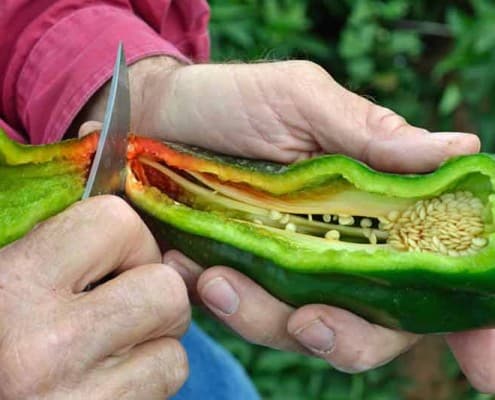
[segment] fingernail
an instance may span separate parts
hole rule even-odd
[[[335,333],[318,318],[307,325],[301,328],[295,332],[295,336],[300,343],[313,352],[321,354],[328,354],[334,349],[335,343]]]
[[[215,311],[228,316],[234,314],[237,310],[239,306],[240,300],[238,295],[228,281],[222,277],[217,277],[206,284],[201,291],[201,297],[208,307]]]

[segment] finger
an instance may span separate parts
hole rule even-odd
[[[473,386],[479,391],[489,393],[495,393],[495,364],[493,361],[495,358],[495,329],[488,329],[484,330],[478,330],[458,333],[447,335],[446,339],[462,370]]]
[[[151,233],[135,211],[120,198],[113,196],[98,196],[76,204],[65,211],[39,225],[22,239],[4,249],[5,260],[13,260],[9,266],[9,270],[31,278],[40,285],[51,290],[55,288],[66,288],[76,292],[82,291],[89,283],[94,282],[116,269],[123,270],[138,265],[161,262],[161,255]]]
[[[388,109],[374,105],[369,105],[366,128],[368,132],[367,140],[360,155],[361,159],[377,169],[395,172],[426,172],[436,169],[443,161],[454,156],[479,152],[480,148],[480,140],[476,135],[456,132],[441,132],[431,133],[423,129],[409,125],[404,119]]]
[[[431,133],[424,129],[410,125],[404,118],[387,108],[379,106],[362,97],[357,95],[335,83],[327,86],[328,97],[335,98],[336,104],[328,106],[327,112],[332,111],[332,115],[325,117],[315,115],[314,118],[322,120],[321,126],[324,130],[316,133],[314,137],[325,151],[343,153],[363,161],[378,170],[403,173],[419,173],[426,172],[436,169],[442,162],[451,157],[459,155],[475,153],[480,150],[480,140],[475,134],[456,132],[441,132]],[[326,111],[320,107],[321,113]]]
[[[409,333],[391,330],[371,323],[345,310],[330,306],[322,305],[309,305],[296,310],[288,321],[288,331],[306,348],[316,355],[323,358],[336,368],[342,371],[355,373],[365,371],[383,365],[408,349],[418,340],[419,336]]]
[[[99,286],[70,304],[70,317],[72,321],[70,325],[79,337],[74,342],[82,357],[89,361],[102,358],[128,347],[145,341],[163,336],[179,338],[185,331],[190,321],[190,310],[186,287],[180,276],[171,268],[162,264],[153,264],[135,268],[127,271]]]
[[[200,275],[204,270],[202,267],[187,257],[177,250],[170,250],[163,255],[163,263],[173,268],[182,277],[193,302],[200,302],[196,292],[197,281]]]
[[[276,348],[294,351],[307,352],[300,344],[287,333],[287,322],[293,309],[272,296],[254,282],[239,272],[225,267],[214,267],[206,270],[200,277],[198,284],[198,292],[203,302],[217,317],[243,337],[250,342]]]
[[[162,400],[171,396],[177,392],[186,380],[189,372],[186,352],[176,339],[168,338],[161,338],[136,346],[124,355],[111,358],[105,361],[102,368],[96,369],[90,381],[90,385],[93,389],[95,399],[133,399]]]
[[[85,136],[93,132],[101,130],[103,125],[101,122],[97,121],[87,121],[81,125],[79,129],[78,136],[80,138]]]

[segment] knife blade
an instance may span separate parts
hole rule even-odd
[[[125,170],[128,135],[130,128],[130,100],[128,71],[122,41],[118,48],[110,89],[107,101],[103,125],[95,154],[82,199],[103,194],[118,194],[123,192],[125,180]]]

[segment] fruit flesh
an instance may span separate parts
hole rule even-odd
[[[141,179],[155,186],[178,201],[198,209],[222,212],[232,218],[247,221],[270,228],[283,229],[290,232],[297,232],[316,237],[323,237],[329,241],[362,242],[365,237],[371,245],[387,245],[397,250],[424,252],[428,251],[453,256],[473,255],[488,243],[484,236],[483,202],[469,191],[454,191],[426,199],[401,199],[375,194],[374,198],[339,179],[336,184],[278,196],[244,185],[225,183],[214,177],[190,171],[181,171],[182,175],[156,161],[142,156],[138,160],[145,168],[141,173]],[[359,215],[339,214],[334,210],[343,210],[341,204],[346,204],[346,211],[351,210]],[[310,213],[315,210],[324,211],[321,215]],[[381,207],[373,207],[373,200],[379,203]]]

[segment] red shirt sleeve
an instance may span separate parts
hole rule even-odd
[[[11,127],[33,144],[46,143],[60,140],[74,118],[91,96],[110,78],[118,43],[123,40],[127,58],[130,63],[151,55],[168,55],[184,61],[206,61],[209,55],[209,41],[207,29],[209,9],[205,0],[10,0],[3,0],[0,6],[0,117]]]

